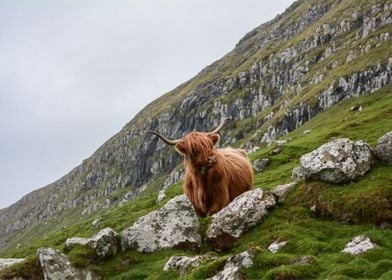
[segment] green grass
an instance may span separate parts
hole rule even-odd
[[[231,251],[218,254],[218,259],[201,266],[187,274],[183,279],[204,279],[212,276],[223,267],[225,261],[229,256],[252,247],[258,248],[254,266],[243,271],[249,279],[390,279],[392,267],[392,231],[378,229],[375,225],[392,219],[392,179],[390,175],[391,168],[377,162],[368,174],[358,181],[343,185],[335,185],[316,181],[300,182],[284,204],[280,205],[270,213],[264,221],[242,236]],[[344,101],[315,117],[298,129],[283,138],[293,138],[281,147],[283,152],[272,156],[268,154],[275,146],[265,147],[250,156],[252,160],[263,157],[270,157],[270,163],[264,171],[255,174],[255,185],[270,189],[276,185],[291,181],[291,171],[298,163],[301,155],[314,149],[334,137],[347,137],[354,140],[363,139],[373,146],[381,135],[392,129],[392,88],[386,88],[373,93]],[[89,237],[100,229],[108,226],[119,231],[131,225],[139,217],[159,208],[170,198],[183,192],[181,184],[177,184],[166,190],[168,198],[159,204],[155,204],[156,192],[150,192],[124,205],[101,215],[103,219],[98,229],[94,229],[91,225],[92,218],[50,233],[17,250],[10,251],[1,257],[19,257],[32,256],[27,263],[5,270],[2,275],[19,275],[25,266],[31,270],[38,267],[34,256],[37,248],[50,246],[62,250],[65,239],[74,236]],[[174,279],[179,276],[174,272],[163,272],[162,268],[171,255],[192,255],[211,251],[207,244],[203,244],[199,252],[186,251],[174,249],[147,254],[132,251],[122,252],[118,255],[104,260],[99,260],[91,250],[81,247],[76,247],[67,253],[76,266],[89,268],[107,279]],[[381,247],[356,257],[340,253],[346,243],[357,234],[366,234]],[[274,256],[265,249],[275,239],[288,240],[287,245]],[[349,107],[359,102],[364,110],[360,113],[351,112]],[[311,261],[308,265],[295,263],[302,256],[308,256]],[[209,218],[200,218],[202,235],[208,225]],[[343,214],[350,214],[350,224],[341,223]],[[317,212],[313,213],[310,208],[313,204],[317,204]],[[313,130],[310,134],[302,135],[305,129]]]

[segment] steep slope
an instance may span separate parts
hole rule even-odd
[[[296,2],[281,15],[249,32],[236,46],[234,50],[200,72],[197,76],[148,105],[116,135],[111,138],[89,158],[62,178],[50,185],[27,195],[9,208],[0,210],[0,247],[9,250],[26,231],[38,226],[40,231],[46,231],[58,227],[64,221],[71,223],[83,215],[88,215],[100,209],[116,205],[125,198],[130,199],[143,189],[145,183],[151,189],[157,188],[162,182],[165,174],[174,168],[180,161],[178,156],[155,138],[145,134],[149,130],[157,130],[171,137],[176,138],[193,129],[203,130],[217,125],[222,115],[230,115],[234,117],[223,136],[223,144],[242,145],[246,148],[270,143],[278,137],[297,128],[320,112],[346,98],[377,90],[391,84],[392,61],[390,51],[390,44],[392,0],[368,1],[322,1],[310,0]]]
[[[252,247],[257,247],[258,251],[253,266],[245,271],[247,279],[390,279],[392,268],[392,230],[379,228],[381,223],[391,221],[392,205],[392,179],[390,175],[390,167],[377,162],[367,175],[356,182],[339,185],[316,181],[300,182],[284,203],[280,205],[269,214],[264,221],[242,236],[231,251],[220,253],[218,259],[203,265],[187,274],[183,279],[205,279],[214,275],[228,257]],[[291,181],[291,169],[297,165],[302,154],[309,152],[334,137],[348,137],[354,140],[362,139],[374,146],[379,136],[392,129],[392,88],[388,87],[374,93],[344,101],[321,113],[301,127],[288,134],[284,139],[292,139],[281,146],[282,152],[276,155],[270,155],[270,151],[276,148],[275,144],[264,148],[250,155],[252,159],[269,157],[270,163],[265,170],[255,174],[256,185],[271,190],[274,186]],[[31,242],[6,253],[3,257],[22,257],[31,256],[28,262],[13,268],[0,275],[9,278],[26,275],[26,271],[40,279],[39,267],[34,258],[37,248],[48,246],[62,250],[66,239],[73,236],[88,237],[106,227],[110,227],[119,232],[132,225],[137,218],[162,206],[172,197],[181,193],[181,184],[175,184],[166,190],[168,198],[159,205],[155,203],[156,193],[141,196],[122,206],[61,229],[47,233]],[[96,271],[106,279],[178,279],[178,273],[162,271],[166,261],[173,255],[195,255],[195,251],[172,249],[147,254],[131,250],[121,252],[118,256],[98,261],[92,251],[79,247],[71,250],[68,254],[75,265]],[[356,257],[340,253],[346,243],[354,236],[360,234],[366,234],[381,247]],[[278,239],[287,240],[288,244],[275,255],[265,250],[271,242]],[[103,219],[98,227],[91,227],[91,221],[99,216]],[[202,254],[212,250],[205,243],[197,254]],[[359,103],[364,108],[361,113],[349,109]],[[294,263],[304,255],[309,262],[302,264]],[[203,228],[209,222],[209,218],[199,218]],[[317,212],[312,212],[311,207],[317,200]],[[310,134],[303,135],[304,130],[311,130]],[[346,219],[349,213],[351,219]]]

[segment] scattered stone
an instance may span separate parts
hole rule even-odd
[[[270,152],[270,155],[277,155],[278,154],[283,150],[279,147],[278,147],[274,149]]]
[[[269,159],[268,158],[265,158],[261,159],[255,160],[253,166],[256,172],[260,172],[264,170],[267,166],[269,162]]]
[[[304,132],[303,130],[303,135],[305,135],[311,133],[311,130],[305,130]]]
[[[314,257],[312,256],[301,256],[299,257],[292,262],[292,264],[304,265],[308,265],[314,262]]]
[[[95,250],[98,256],[102,258],[114,255],[116,255],[118,251],[118,234],[112,229],[108,227],[103,229],[91,238],[90,243],[89,241],[89,246]]]
[[[92,226],[96,227],[97,226],[98,226],[103,219],[104,218],[99,218],[97,219],[96,219],[92,222]]]
[[[383,162],[388,165],[392,165],[392,131],[390,131],[378,139],[376,147],[374,148],[374,152],[377,158],[378,158]]]
[[[195,257],[181,256],[172,256],[166,263],[163,269],[165,271],[174,270],[178,271],[180,275],[183,275],[188,271],[194,268],[199,266],[207,261],[212,259],[216,259],[216,256],[210,253],[208,253],[204,255],[193,256]]]
[[[163,201],[166,197],[165,190],[160,190],[156,199],[156,204],[158,204]]]
[[[209,280],[242,280],[246,278],[241,271],[242,268],[250,268],[253,264],[253,259],[256,254],[256,249],[252,248],[230,258],[226,263],[222,271],[217,274],[211,278],[206,279]]]
[[[7,267],[14,265],[14,264],[23,262],[26,260],[23,258],[14,258],[4,259],[0,258],[0,270],[1,270]]]
[[[16,249],[20,249],[22,246],[21,242],[20,244],[19,242],[16,246]]]
[[[160,249],[178,247],[195,249],[201,246],[201,238],[198,233],[199,223],[195,210],[193,206],[185,195],[179,195],[170,200],[160,209],[141,217],[129,228],[124,230],[121,234],[121,243],[123,250],[130,249],[136,249],[140,252],[152,252]]]
[[[268,249],[270,252],[275,254],[276,253],[287,244],[288,241],[284,241],[278,242],[279,241],[275,241],[269,245]]]
[[[91,240],[91,238],[85,238],[75,237],[71,237],[73,238],[68,238],[65,243],[64,248],[66,250],[71,250],[75,245],[88,246]]]
[[[362,106],[358,103],[354,104],[350,109],[351,111],[358,112],[362,112]]]
[[[310,208],[310,210],[314,213],[318,212],[317,211],[317,207],[316,204],[313,204]]]
[[[378,247],[377,245],[371,242],[369,238],[364,235],[360,235],[355,237],[348,243],[346,245],[342,252],[347,253],[349,253],[353,255],[358,255],[371,249]]]
[[[236,198],[227,206],[212,216],[212,221],[207,229],[206,236],[207,241],[218,250],[226,250],[231,248],[234,244],[235,240],[239,238],[241,234],[260,222],[264,216],[268,215],[268,209],[276,205],[276,201],[274,195],[259,188],[245,192]]]
[[[90,271],[84,269],[73,267],[68,257],[57,250],[50,248],[40,248],[37,252],[43,274],[45,280],[52,280],[56,279],[61,280],[72,279],[76,279],[97,280],[101,278]]]
[[[278,146],[282,146],[282,145],[287,143],[287,140],[277,140],[275,141]]]
[[[346,138],[338,138],[340,139],[335,139],[323,145],[317,149],[309,153],[302,156],[300,160],[300,173],[302,173],[305,179],[309,179],[320,180],[333,183],[340,183],[355,180],[370,170],[373,160],[372,153],[367,143],[363,142],[362,140],[356,141],[352,141]]]
[[[278,198],[278,202],[284,202],[289,192],[291,192],[295,187],[297,183],[296,182],[292,182],[290,183],[276,186],[271,192]]]

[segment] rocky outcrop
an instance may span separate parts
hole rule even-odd
[[[77,279],[96,280],[100,280],[101,278],[90,271],[74,267],[71,263],[68,257],[63,254],[59,251],[51,248],[40,248],[37,252],[40,264],[43,274],[45,280],[55,280]]]
[[[213,259],[216,259],[216,256],[210,253],[208,253],[204,255],[199,255],[191,257],[187,256],[172,256],[166,263],[163,269],[165,271],[173,270],[177,271],[180,275],[184,275],[186,273],[190,270],[197,267],[206,262]]]
[[[198,232],[199,224],[198,219],[193,206],[185,195],[179,195],[167,202],[165,206],[158,210],[150,213],[140,218],[129,228],[121,232],[121,243],[123,250],[130,249],[135,249],[141,252],[152,252],[160,249],[177,247],[195,249],[201,246],[201,238]]]
[[[227,206],[212,216],[212,221],[207,229],[206,236],[207,241],[218,250],[226,250],[232,247],[236,239],[238,239],[241,235],[243,233],[260,222],[268,213],[268,209],[276,205],[275,197],[271,194],[257,187],[257,189],[245,192],[236,198]]]
[[[96,234],[91,238],[85,238],[73,237],[66,240],[64,248],[68,250],[72,249],[75,245],[88,246],[95,250],[97,256],[102,258],[114,255],[116,255],[118,251],[118,235],[113,229],[109,228],[104,228]]]
[[[218,272],[214,277],[207,279],[210,280],[242,280],[246,279],[241,270],[243,268],[250,268],[253,264],[253,259],[256,254],[256,249],[252,248],[228,259],[222,271]]]
[[[371,167],[373,159],[371,150],[367,144],[361,140],[357,141],[352,141],[346,138],[341,138],[330,141],[317,149],[307,154],[303,155],[300,159],[300,173],[307,179],[320,180],[333,183],[340,183],[355,180],[364,175]]]
[[[392,165],[392,131],[383,135],[383,136],[378,139],[377,144],[373,151],[377,158],[381,160],[383,162],[388,165]]]
[[[376,244],[372,243],[370,239],[364,235],[360,235],[355,237],[348,243],[346,245],[342,252],[347,253],[354,255],[358,255],[371,249],[378,247]]]
[[[12,258],[4,259],[0,258],[0,270],[1,270],[7,267],[14,265],[14,264],[23,262],[26,260],[23,258]]]

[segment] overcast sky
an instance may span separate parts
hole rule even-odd
[[[64,175],[90,155],[106,140],[120,130],[137,112],[154,99],[194,76],[200,70],[232,49],[239,39],[252,29],[282,12],[293,0],[195,0],[83,1],[79,0],[31,1],[0,0],[0,208],[6,207],[28,192],[48,184]]]

